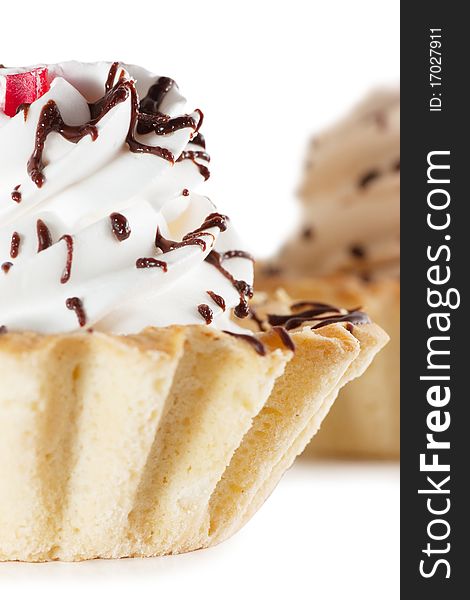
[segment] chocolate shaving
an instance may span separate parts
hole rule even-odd
[[[126,217],[119,213],[115,212],[110,215],[111,226],[113,233],[118,242],[122,242],[128,239],[131,234],[131,229],[128,221]]]
[[[74,311],[77,317],[78,321],[80,327],[84,327],[87,321],[85,312],[82,301],[76,297],[72,297],[67,299],[66,300],[66,307],[70,310]]]
[[[19,234],[15,231],[12,235],[11,243],[10,248],[10,257],[15,260],[18,256],[21,242],[21,238]]]
[[[140,269],[147,268],[161,268],[165,272],[167,272],[167,263],[163,261],[158,260],[152,257],[144,258],[146,257],[137,259],[136,264],[136,268]]]
[[[22,199],[22,195],[20,191],[19,192],[20,184],[16,186],[15,186],[11,194],[11,198],[14,202],[19,203],[21,203]]]
[[[73,238],[69,235],[65,235],[59,239],[66,242],[67,249],[67,253],[66,264],[63,272],[61,278],[61,284],[65,284],[69,281],[71,274],[72,265],[73,259]]]
[[[387,121],[385,112],[383,111],[377,111],[371,114],[371,116],[374,121],[380,130],[381,129],[385,129],[387,125]]]
[[[371,170],[365,174],[361,177],[357,185],[361,188],[365,188],[369,186],[371,182],[377,179],[380,175],[379,171],[375,170]]]
[[[313,227],[309,226],[308,226],[304,228],[301,233],[301,238],[305,240],[311,240],[314,236],[314,231]]]
[[[226,304],[225,299],[221,296],[212,291],[207,291],[207,293],[211,298],[214,302],[216,304],[224,311],[226,310]]]
[[[366,252],[363,246],[359,245],[354,245],[350,247],[350,252],[353,257],[361,259],[366,257]]]
[[[213,312],[211,308],[206,304],[201,304],[199,305],[198,306],[198,310],[199,314],[203,317],[207,325],[211,324],[213,320]]]
[[[38,219],[36,228],[37,230],[38,244],[38,248],[37,253],[41,252],[52,246],[52,240],[50,232],[46,224],[40,219]]]

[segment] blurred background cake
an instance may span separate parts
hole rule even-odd
[[[391,341],[363,378],[345,387],[309,451],[320,455],[361,457],[394,458],[399,457],[399,391],[400,201],[400,114],[399,91],[395,89],[382,89],[374,92],[337,124],[311,140],[302,184],[299,191],[301,206],[301,222],[297,230],[274,258],[258,267],[257,288],[270,293],[279,288],[285,289],[292,297],[344,306],[350,309],[362,307],[390,334]]]

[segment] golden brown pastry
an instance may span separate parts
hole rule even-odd
[[[282,475],[314,435],[342,385],[361,374],[388,338],[377,325],[366,323],[347,329],[347,323],[337,322],[314,330],[302,325],[288,338],[273,331],[252,337],[218,332],[203,325],[150,329],[136,336],[114,336],[95,332],[52,336],[25,333],[0,335],[0,506],[0,560],[80,560],[100,557],[149,556],[189,551],[217,543],[237,530],[265,500]]]

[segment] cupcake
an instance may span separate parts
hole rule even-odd
[[[383,90],[374,93],[335,126],[312,140],[300,195],[302,211],[301,226],[273,260],[259,268],[256,288],[271,292],[282,286],[296,299],[306,298],[350,308],[363,307],[391,335],[391,342],[362,379],[349,385],[343,391],[311,447],[312,452],[325,455],[388,458],[397,458],[399,454],[399,334],[400,256],[399,219],[400,170],[399,129],[400,112],[398,91]]]
[[[0,441],[0,560],[44,561],[160,555],[190,551],[218,543],[239,529],[262,504],[286,470],[315,433],[343,384],[362,374],[388,337],[364,312],[344,319],[341,311],[313,323],[301,322],[289,332],[280,325],[255,334],[239,324],[248,315],[253,279],[253,260],[243,249],[228,217],[219,213],[209,199],[193,191],[209,177],[209,158],[201,132],[202,111],[184,112],[185,101],[174,81],[129,64],[71,62],[21,69],[0,69]]]

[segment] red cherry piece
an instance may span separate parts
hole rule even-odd
[[[46,93],[50,88],[47,67],[39,67],[30,71],[5,75],[5,92],[4,111],[7,116],[12,117],[17,113],[18,107],[24,104],[30,104]]]

